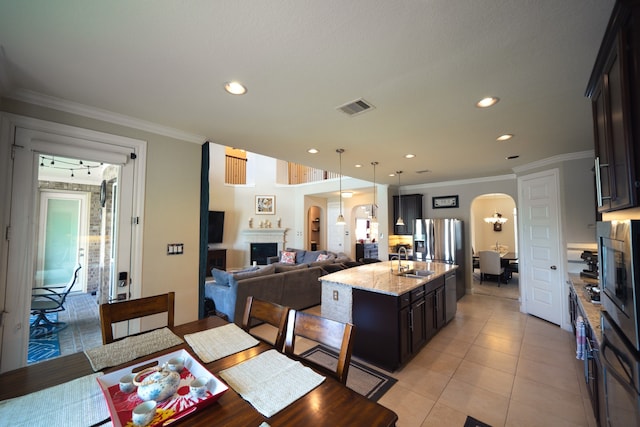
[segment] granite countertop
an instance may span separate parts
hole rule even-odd
[[[398,261],[394,260],[364,265],[343,270],[319,277],[322,282],[329,282],[348,286],[359,289],[380,293],[397,296],[401,295],[444,275],[448,272],[458,269],[457,265],[435,262],[402,261],[403,267],[408,267],[415,270],[427,270],[435,272],[425,277],[414,278],[397,275]],[[393,266],[393,273],[391,270]]]
[[[583,277],[578,274],[569,274],[571,285],[575,291],[579,303],[587,319],[585,319],[589,324],[594,333],[599,345],[602,343],[602,333],[600,323],[600,312],[603,307],[599,304],[592,304],[585,290],[585,286],[590,285],[594,286],[599,284],[599,280]]]

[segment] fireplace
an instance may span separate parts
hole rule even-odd
[[[276,256],[278,255],[278,243],[250,243],[250,249],[251,263],[255,262],[259,265],[267,265],[267,257]]]

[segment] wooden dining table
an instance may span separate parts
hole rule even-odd
[[[362,396],[331,377],[327,377],[322,383],[311,391],[271,417],[267,419],[230,387],[217,402],[183,418],[185,426],[258,426],[265,421],[272,427],[297,425],[318,426],[395,426],[397,415],[389,409]],[[0,374],[0,400],[21,396],[63,383],[94,373],[89,360],[82,351]],[[271,344],[261,341],[257,346],[209,363],[200,363],[219,379],[218,372],[239,364],[273,348]],[[185,335],[225,325],[229,323],[215,315],[199,320],[173,327],[172,331],[183,339]],[[198,360],[200,360],[186,342],[180,345],[104,370],[104,374],[181,349],[185,349]]]

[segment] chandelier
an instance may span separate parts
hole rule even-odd
[[[499,213],[496,210],[492,216],[484,218],[484,221],[491,224],[497,224],[495,223],[503,224],[507,222],[507,218],[503,218],[501,213]]]

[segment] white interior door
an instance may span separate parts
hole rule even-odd
[[[146,146],[144,142],[45,122],[33,121],[34,127],[53,128],[57,133],[19,127],[15,127],[13,152],[14,154],[10,201],[10,224],[7,277],[4,287],[0,292],[5,292],[4,327],[0,349],[0,373],[26,365],[28,339],[31,290],[34,283],[37,260],[37,249],[35,244],[37,233],[37,183],[39,156],[43,153],[109,163],[121,166],[118,180],[126,190],[118,191],[117,202],[118,210],[117,249],[114,271],[126,273],[127,280],[121,283],[121,292],[126,298],[140,296],[140,287],[130,288],[130,283],[140,283],[140,259],[135,254],[141,253],[141,228],[131,219],[142,215],[143,185],[144,168],[129,159],[132,152],[139,158]],[[32,120],[25,119],[30,125]]]
[[[561,326],[565,299],[563,281],[563,261],[560,247],[562,240],[560,221],[560,201],[558,195],[558,169],[547,171],[518,178],[519,196],[519,206],[521,229],[520,264],[520,275],[522,291],[524,298],[523,308],[526,312]]]

